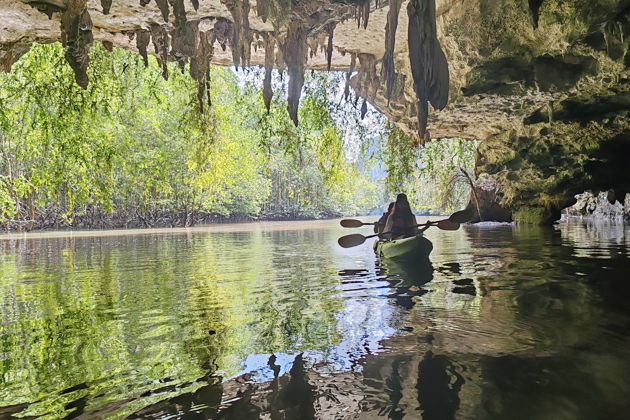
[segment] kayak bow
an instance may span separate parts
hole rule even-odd
[[[422,235],[418,235],[407,238],[388,241],[376,241],[374,244],[374,250],[378,257],[396,259],[411,259],[428,258],[429,255],[433,248],[432,243]]]

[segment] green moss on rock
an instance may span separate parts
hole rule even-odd
[[[478,174],[489,174],[501,187],[501,204],[514,210],[514,219],[528,222],[541,220],[548,220],[573,203],[575,195],[589,189],[595,191],[613,189],[620,194],[630,193],[630,178],[624,176],[630,151],[630,119],[627,105],[630,93],[627,83],[625,90],[618,89],[596,97],[580,99],[574,98],[550,105],[547,110],[540,109],[525,120],[530,122],[480,143],[476,170]],[[556,110],[553,119],[544,113],[550,109]]]
[[[538,207],[522,207],[512,213],[513,218],[516,223],[523,224],[533,224],[537,225],[546,224],[550,222],[550,213],[547,209]]]

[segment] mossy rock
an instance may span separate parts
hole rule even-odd
[[[543,208],[537,207],[522,207],[512,213],[513,218],[516,223],[523,224],[530,224],[539,225],[548,224],[553,217],[552,212]]]

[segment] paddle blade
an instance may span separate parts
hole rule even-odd
[[[474,217],[474,212],[472,208],[462,210],[454,213],[449,217],[448,221],[458,223],[464,223],[469,221],[473,219]]]
[[[435,226],[436,226],[440,229],[445,230],[449,230],[451,231],[458,230],[460,226],[460,223],[458,223],[448,220],[443,220],[438,222],[437,222]]]
[[[352,235],[347,235],[340,238],[339,237],[338,243],[341,247],[346,248],[348,248],[360,245],[364,243],[366,239],[367,238],[363,235],[359,234],[350,234]]]
[[[342,227],[349,228],[353,228],[360,227],[366,224],[358,220],[352,219],[342,219],[340,223]]]

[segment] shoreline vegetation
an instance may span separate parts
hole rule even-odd
[[[269,110],[265,109],[261,87],[264,72],[257,68],[234,69],[212,66],[211,107],[199,108],[196,82],[184,71],[177,71],[174,62],[168,80],[162,79],[162,69],[151,56],[147,67],[139,55],[115,48],[110,52],[97,43],[90,51],[90,85],[84,90],[77,86],[60,44],[35,45],[6,73],[0,73],[0,231],[9,232],[55,229],[101,229],[167,227],[254,220],[308,220],[378,212],[387,207],[388,198],[405,191],[417,212],[447,212],[465,205],[469,187],[450,183],[454,169],[461,166],[471,172],[477,143],[460,139],[435,140],[419,148],[402,132],[371,107],[362,120],[353,100],[340,101],[347,76],[343,73],[308,72],[299,110],[299,126],[295,126],[286,110],[287,102],[281,92],[287,88],[287,78],[274,72],[275,95]],[[441,204],[444,196],[455,198],[446,205]]]
[[[88,213],[76,217],[72,223],[65,220],[46,220],[22,221],[18,224],[13,220],[6,222],[0,230],[0,234],[58,231],[91,230],[111,230],[169,228],[183,228],[238,223],[275,222],[282,222],[331,220],[346,217],[360,218],[369,217],[375,218],[381,215],[375,212],[357,215],[331,214],[324,214],[317,217],[310,217],[298,214],[290,215],[233,216],[227,217],[215,214],[192,212],[182,213],[161,213],[145,215],[120,215],[105,213],[96,214]],[[424,212],[415,215],[423,217],[430,216],[440,217],[445,215],[439,213]]]
[[[46,220],[22,221],[18,224],[14,221],[6,222],[2,231],[8,233],[73,230],[140,229],[165,228],[183,228],[204,225],[239,223],[249,223],[267,221],[298,221],[335,219],[343,216],[336,214],[322,215],[316,218],[299,215],[272,215],[250,216],[239,215],[227,217],[215,214],[194,212],[181,212],[179,213],[161,213],[122,215],[103,213],[88,213],[75,217],[72,223],[65,220]]]

